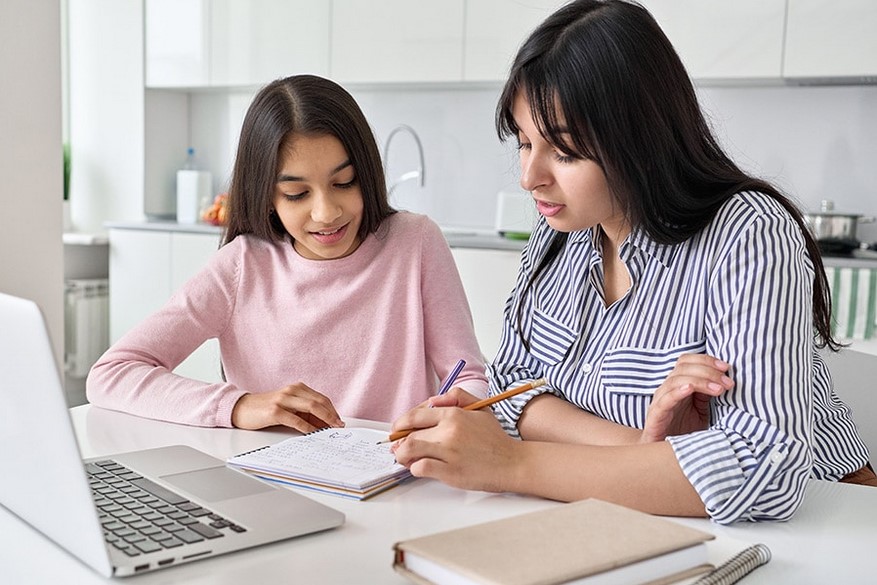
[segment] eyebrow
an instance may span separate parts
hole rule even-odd
[[[302,182],[306,180],[304,177],[300,177],[298,176],[281,174],[277,178],[277,183],[284,182]],[[352,165],[351,161],[348,159],[337,166],[331,170],[330,175],[334,175],[344,169]]]

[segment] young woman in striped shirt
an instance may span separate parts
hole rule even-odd
[[[518,53],[497,109],[499,135],[519,140],[522,186],[531,193],[542,216],[522,257],[517,283],[505,309],[505,326],[498,354],[489,369],[492,395],[532,379],[546,378],[546,385],[495,405],[493,413],[448,408],[416,409],[395,422],[394,427],[419,429],[394,445],[396,457],[418,476],[433,477],[462,488],[528,493],[562,501],[598,497],[657,514],[703,516],[724,522],[789,519],[800,504],[809,478],[874,482],[867,449],[859,437],[849,409],[834,393],[830,375],[817,350],[838,348],[830,329],[830,296],[818,249],[795,206],[771,185],[746,175],[726,156],[708,128],[683,65],[651,15],[640,6],[617,0],[579,0],[561,8],[534,31]],[[434,405],[466,405],[474,400],[457,391]]]

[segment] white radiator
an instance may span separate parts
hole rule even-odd
[[[65,370],[70,377],[84,378],[91,367],[109,346],[109,312],[108,279],[68,279],[65,283]]]

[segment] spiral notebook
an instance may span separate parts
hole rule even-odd
[[[287,439],[278,443],[231,457],[226,461],[229,465],[239,468],[265,479],[319,492],[327,493],[357,500],[363,500],[392,487],[410,477],[410,471],[396,462],[388,444],[378,444],[387,437],[386,431],[354,427],[350,428],[327,428],[308,434]]]

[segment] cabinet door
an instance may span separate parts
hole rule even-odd
[[[844,0],[840,2],[829,0],[789,0],[784,75],[791,78],[871,77],[877,76],[877,3],[872,0]]]
[[[211,41],[210,84],[214,86],[241,86],[262,85],[278,78],[301,73],[307,73],[325,76],[329,73],[329,50],[330,2],[307,0],[213,0],[210,21]]]
[[[209,84],[209,0],[146,0],[144,6],[145,82],[147,87],[203,87]]]
[[[504,81],[516,52],[531,31],[566,0],[466,0],[464,65],[463,76],[465,81]]]
[[[498,349],[502,331],[504,306],[513,288],[517,275],[520,253],[516,251],[468,248],[451,248],[464,287],[473,317],[476,335],[481,350],[487,360],[492,360]]]
[[[462,49],[464,0],[333,0],[331,43],[331,61],[332,77],[341,82],[426,82],[462,80]]]
[[[171,259],[170,236],[169,232],[119,229],[111,229],[109,233],[110,241],[109,278],[110,326],[110,343],[114,342],[146,317],[161,307],[169,297],[172,289],[168,267]]]
[[[218,234],[201,234],[176,232],[171,234],[171,262],[170,266],[171,290],[176,290],[199,271],[218,248],[220,238]],[[215,338],[205,342],[174,370],[179,375],[208,382],[221,382],[220,357],[219,344]]]
[[[786,0],[737,0],[731,3],[724,0],[643,0],[642,4],[652,13],[674,46],[694,81],[749,80],[780,80],[782,73],[782,56]]]

